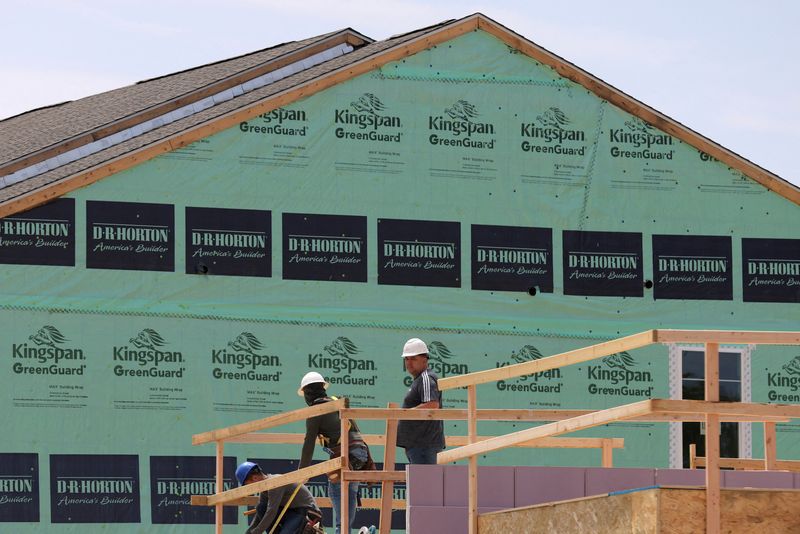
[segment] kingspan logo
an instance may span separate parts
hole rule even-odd
[[[130,338],[127,345],[113,346],[113,362],[119,362],[113,369],[115,376],[124,376],[136,378],[182,378],[185,370],[183,366],[175,368],[162,368],[163,364],[168,366],[184,363],[184,355],[179,351],[172,351],[165,348],[168,344],[156,330],[149,328],[145,328],[134,337]]]
[[[497,389],[501,391],[516,391],[532,393],[560,393],[563,385],[561,370],[557,368],[525,375],[509,380],[501,380],[496,383]],[[508,360],[495,362],[497,368],[541,359],[542,355],[538,348],[531,344],[527,344],[512,352]]]
[[[800,354],[783,365],[781,371],[767,373],[768,397],[769,400],[785,403],[795,403],[800,402]]]
[[[465,100],[459,100],[451,106],[445,109],[442,115],[429,116],[429,131],[434,133],[429,134],[429,141],[432,145],[439,146],[491,149],[495,148],[495,140],[492,136],[496,133],[492,123],[479,122],[475,120],[479,115],[476,106]]]
[[[396,131],[385,131],[389,129],[400,129],[402,125],[400,117],[382,113],[387,109],[385,105],[374,93],[365,93],[351,103],[349,108],[339,109],[334,110],[334,123],[340,125],[334,130],[337,138],[365,141],[375,141],[400,143],[402,132]]]
[[[551,107],[536,117],[536,122],[521,123],[520,132],[524,139],[521,145],[522,151],[529,152],[584,156],[586,145],[575,146],[575,143],[585,143],[585,131],[569,129],[570,120],[562,110],[556,107]],[[566,146],[565,143],[572,143],[572,146]]]
[[[626,350],[603,358],[600,365],[587,365],[587,378],[595,382],[590,382],[588,388],[589,394],[604,395],[639,396],[651,397],[653,389],[652,383],[653,379],[650,372],[633,369],[636,365],[636,361]]]
[[[638,118],[632,118],[624,123],[624,128],[613,128],[609,130],[609,140],[612,144],[610,152],[613,157],[621,157],[631,159],[638,159],[669,160],[673,159],[674,150],[657,150],[653,148],[670,146],[674,143],[672,137],[664,133]],[[638,150],[629,150],[630,146]],[[622,147],[618,145],[626,145],[627,147]]]
[[[269,112],[262,114],[257,117],[262,123],[261,125],[245,122],[241,122],[239,126],[240,131],[247,133],[266,134],[294,136],[307,136],[308,125],[299,125],[308,121],[305,110],[294,110],[278,108]]]
[[[308,355],[308,367],[318,371],[326,370],[333,374],[328,374],[328,381],[332,384],[359,385],[375,385],[377,374],[366,376],[353,376],[353,372],[366,373],[373,373],[377,370],[374,360],[356,357],[361,351],[353,341],[347,337],[341,336],[336,338],[322,348],[326,354],[320,352]]]
[[[12,360],[21,360],[13,362],[12,371],[17,374],[50,375],[83,375],[87,364],[70,365],[86,359],[82,349],[64,346],[69,340],[63,335],[59,329],[51,325],[44,325],[35,333],[28,337],[29,342],[17,343],[12,344]]]
[[[249,332],[243,332],[227,343],[227,348],[211,349],[211,363],[216,366],[212,371],[212,376],[216,379],[239,380],[249,380],[278,382],[283,371],[272,369],[283,365],[279,356],[263,353],[264,345],[255,335]]]

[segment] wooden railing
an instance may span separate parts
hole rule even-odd
[[[774,424],[800,417],[800,406],[750,403],[719,403],[719,344],[767,344],[800,345],[800,332],[769,332],[652,330],[536,360],[438,380],[440,391],[467,387],[467,409],[437,409],[349,408],[343,399],[195,435],[193,445],[216,443],[216,494],[207,496],[192,496],[192,504],[216,506],[216,534],[222,533],[222,506],[252,504],[253,494],[293,483],[300,483],[319,475],[341,470],[342,488],[341,523],[348,524],[347,481],[381,482],[382,487],[380,533],[389,533],[391,509],[400,507],[392,495],[393,483],[405,480],[405,472],[394,470],[396,426],[398,420],[467,420],[468,435],[448,437],[447,445],[454,448],[439,453],[437,461],[442,464],[465,459],[469,460],[469,534],[477,534],[477,456],[511,447],[567,447],[598,448],[602,450],[602,466],[612,466],[612,450],[623,446],[623,440],[615,438],[565,438],[556,436],[600,425],[622,421],[674,422],[698,421],[707,423],[706,448],[707,533],[719,533],[720,518],[719,511],[719,422],[765,422],[765,443],[773,452],[767,452],[767,465],[774,465]],[[703,343],[705,347],[705,401],[649,399],[600,411],[578,410],[551,410],[477,409],[477,385],[542,372],[647,346],[655,343]],[[384,445],[384,471],[368,472],[350,471],[343,459],[348,457],[348,441],[343,439],[341,456],[327,461],[243,487],[222,491],[222,463],[224,443],[301,443],[303,435],[266,433],[260,431],[335,411],[339,412],[344,436],[350,420],[386,420],[386,434],[365,436],[368,445]],[[477,421],[526,421],[547,423],[501,436],[478,436]]]
[[[437,461],[442,464],[465,459],[469,460],[469,523],[469,534],[477,534],[478,456],[522,443],[625,420],[676,421],[704,421],[706,425],[706,504],[706,532],[716,534],[720,532],[720,477],[719,424],[725,421],[761,421],[771,425],[800,417],[800,406],[747,403],[719,403],[719,344],[767,344],[800,345],[800,332],[695,331],[689,330],[651,330],[645,332],[536,360],[478,372],[440,379],[439,389],[468,388],[468,424],[469,444],[439,453]],[[545,371],[600,358],[624,351],[635,350],[656,343],[703,343],[705,347],[705,401],[651,399],[581,415],[481,441],[477,437],[477,385]]]
[[[283,413],[273,416],[195,435],[193,445],[215,443],[217,453],[216,476],[216,493],[212,495],[196,495],[191,497],[192,505],[215,506],[216,534],[222,534],[222,506],[254,506],[258,500],[253,494],[294,483],[302,483],[313,477],[341,470],[342,481],[381,482],[381,499],[361,499],[364,508],[380,508],[380,534],[388,534],[391,528],[391,510],[405,508],[405,500],[393,498],[393,485],[397,482],[405,482],[405,471],[395,471],[395,449],[397,421],[401,419],[410,420],[466,420],[468,414],[467,410],[449,409],[401,409],[391,402],[386,409],[370,408],[348,408],[345,399]],[[382,471],[349,471],[342,460],[348,456],[347,445],[343,441],[342,456],[256,483],[226,491],[222,490],[222,461],[225,443],[301,444],[306,436],[296,433],[267,433],[261,431],[335,411],[339,412],[344,436],[350,420],[386,420],[385,434],[364,434],[366,444],[384,447],[384,465]],[[517,443],[515,447],[542,448],[598,448],[601,452],[601,465],[608,468],[613,465],[613,450],[625,447],[622,438],[582,438],[549,438]],[[552,421],[589,413],[583,410],[489,410],[478,410],[476,417],[481,420],[502,421]],[[446,443],[448,447],[462,446],[474,441],[465,436],[446,436]],[[347,484],[342,483],[342,524],[348,524]],[[320,507],[331,506],[329,498],[318,498],[317,502]],[[492,439],[487,436],[475,436],[478,441]]]

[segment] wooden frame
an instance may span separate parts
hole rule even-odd
[[[774,449],[774,426],[777,421],[800,417],[800,406],[773,405],[749,403],[719,403],[719,344],[800,344],[800,332],[699,331],[679,330],[651,330],[559,354],[537,360],[439,380],[439,389],[444,390],[465,386],[468,390],[468,428],[473,429],[478,420],[475,389],[477,385],[534,373],[592,360],[626,350],[631,350],[659,342],[705,342],[705,401],[649,399],[592,413],[582,414],[532,428],[481,441],[471,440],[469,444],[439,453],[437,463],[441,464],[464,459],[469,459],[470,500],[469,505],[469,534],[477,534],[477,491],[477,481],[473,488],[472,481],[477,478],[477,459],[479,455],[513,446],[523,442],[545,438],[624,420],[648,420],[668,418],[676,421],[694,418],[706,422],[707,467],[706,472],[706,533],[718,534],[720,530],[720,485],[719,430],[721,421],[762,421],[765,425],[765,449],[768,450],[765,465],[776,465]]]
[[[443,390],[466,386],[468,395],[468,410],[436,409],[400,409],[391,404],[386,408],[349,408],[344,399],[195,435],[193,444],[217,443],[217,495],[192,497],[192,503],[216,506],[220,512],[223,505],[244,503],[249,494],[304,480],[320,474],[341,470],[342,492],[341,522],[348,525],[347,488],[349,481],[381,482],[384,492],[381,499],[381,532],[385,534],[392,507],[396,507],[390,491],[392,482],[405,480],[405,472],[394,470],[394,440],[397,420],[467,420],[468,435],[450,437],[447,444],[456,447],[438,454],[437,463],[442,464],[465,459],[469,460],[468,483],[469,487],[468,526],[470,534],[477,534],[478,456],[510,447],[561,446],[601,448],[603,466],[611,466],[612,449],[624,446],[622,440],[611,438],[556,438],[562,434],[625,420],[662,422],[675,421],[705,421],[707,426],[706,491],[706,533],[718,534],[720,530],[720,467],[727,461],[719,458],[719,423],[725,421],[756,421],[765,424],[765,460],[756,460],[765,468],[777,468],[783,464],[775,458],[775,424],[800,417],[800,405],[784,405],[732,402],[719,402],[719,344],[800,344],[800,332],[768,332],[651,330],[521,364],[441,379],[438,386]],[[477,405],[477,385],[596,359],[618,352],[664,342],[697,342],[705,339],[705,400],[648,399],[599,411],[575,410],[478,410]],[[386,471],[359,472],[347,469],[348,441],[343,439],[341,457],[248,486],[220,492],[221,460],[224,442],[256,443],[300,443],[301,434],[265,434],[256,431],[334,411],[340,414],[342,435],[347,435],[350,419],[385,420],[387,424],[385,435],[366,435],[365,440],[370,444],[384,443]],[[553,421],[541,425],[500,436],[479,436],[477,430],[478,420],[535,421]],[[221,533],[221,513],[218,512],[217,534]],[[693,466],[697,463],[693,449]]]

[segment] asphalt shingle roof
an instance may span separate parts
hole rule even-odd
[[[352,52],[325,62],[187,117],[128,140],[91,155],[0,190],[0,202],[7,201],[118,157],[212,120],[225,114],[250,105],[288,89],[337,70],[433,31],[442,25],[438,25],[366,45]],[[35,111],[16,118],[27,117],[27,121],[43,121],[42,128],[46,130],[56,125],[52,121],[69,121],[68,116],[86,108],[88,99],[95,105],[109,105],[113,109],[122,98],[118,97],[117,91],[125,91],[138,87],[132,86],[85,98],[56,108]],[[177,82],[169,76],[148,82],[146,84],[163,81],[158,90],[151,86],[143,100],[152,105],[168,100],[167,95],[179,95],[193,87],[184,76]],[[301,41],[269,50],[276,56],[331,35],[327,35],[311,40]],[[36,136],[31,140],[19,144],[46,146],[41,137]],[[101,120],[108,119],[110,112],[103,112],[95,119],[84,124],[98,124]],[[50,144],[59,140],[56,135],[49,135]],[[130,114],[133,106],[120,105]],[[207,84],[210,77],[203,74],[200,78]],[[76,129],[64,123],[63,128]],[[0,139],[5,133],[0,128]],[[14,128],[21,128],[17,122]],[[121,110],[114,114],[126,112]],[[155,98],[160,94],[162,99]],[[60,109],[69,106],[68,110]]]

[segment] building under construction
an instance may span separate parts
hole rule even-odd
[[[48,529],[59,532],[174,533],[195,529],[244,531],[246,520],[235,507],[193,506],[189,498],[234,489],[236,463],[253,458],[273,474],[296,470],[300,446],[287,435],[303,431],[301,419],[285,427],[286,438],[213,447],[193,446],[192,435],[223,443],[211,431],[300,409],[297,385],[308,370],[322,373],[368,434],[385,435],[394,416],[361,411],[401,401],[410,382],[399,357],[407,338],[424,338],[444,391],[446,435],[456,438],[440,463],[470,458],[470,467],[443,465],[421,471],[416,498],[411,473],[394,491],[393,530],[418,533],[474,530],[501,510],[650,486],[661,488],[575,505],[670,509],[668,502],[697,502],[668,491],[666,486],[705,485],[705,475],[688,469],[705,459],[708,416],[722,429],[707,457],[740,458],[784,473],[758,483],[736,470],[711,485],[781,489],[791,511],[800,480],[791,461],[800,457],[795,410],[800,398],[800,284],[800,189],[479,13],[378,41],[349,29],[285,44],[0,120],[0,332],[6,348],[0,382],[7,431],[0,449],[0,531],[26,534]],[[508,435],[579,414],[628,405],[636,406],[576,428],[585,445],[521,446],[524,435],[478,450],[476,438]],[[697,417],[682,416],[680,400],[737,402],[747,407],[731,413],[693,404]],[[511,420],[488,416],[476,427],[478,409],[524,411]],[[476,462],[487,469],[480,492],[466,480]],[[544,365],[535,362],[576,350],[587,357]],[[378,524],[378,512],[360,510],[358,522]],[[325,485],[313,478],[308,487],[324,497]],[[770,331],[778,334],[715,334],[710,332]],[[488,380],[462,378],[491,369]]]

